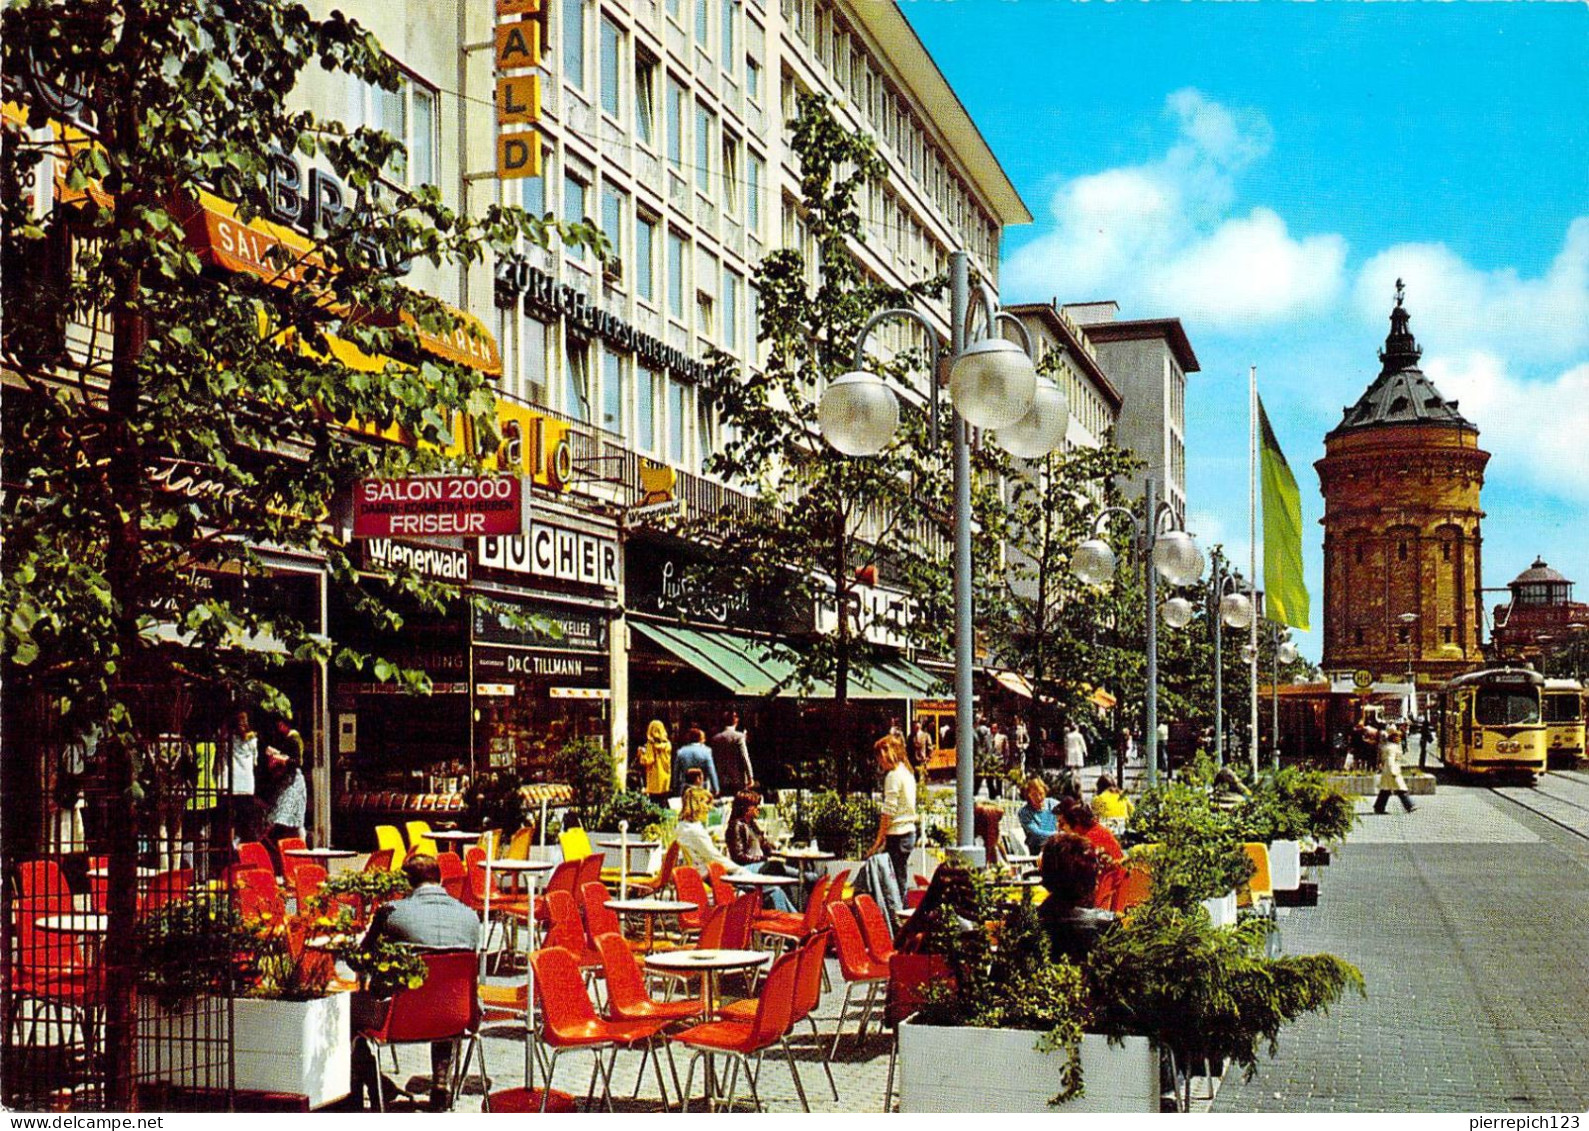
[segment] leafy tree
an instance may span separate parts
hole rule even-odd
[[[16,0],[3,13],[5,73],[28,78],[28,135],[8,133],[2,159],[7,375],[26,391],[6,401],[4,615],[7,690],[23,687],[51,704],[66,732],[99,732],[98,759],[111,796],[111,937],[130,936],[135,910],[133,805],[138,762],[148,736],[173,722],[157,716],[164,690],[181,683],[281,707],[268,670],[287,658],[246,653],[235,646],[244,635],[274,635],[293,659],[332,662],[424,689],[424,676],[328,642],[292,617],[194,586],[195,569],[263,578],[262,544],[316,556],[358,609],[389,629],[402,619],[378,592],[358,588],[347,545],[326,517],[331,500],[355,480],[473,465],[496,448],[491,392],[479,371],[423,355],[418,331],[447,335],[457,327],[442,305],[403,284],[410,261],[464,268],[521,240],[600,239],[493,205],[476,218],[449,210],[435,186],[396,187],[381,177],[401,145],[388,135],[323,119],[291,99],[302,72],[314,66],[396,91],[401,72],[371,35],[337,11],[322,20],[290,0]],[[275,278],[210,273],[183,234],[202,190],[236,203],[244,224],[269,210],[272,169],[293,158],[322,159],[360,201],[317,228],[308,252],[270,251]],[[130,1107],[132,977],[126,948],[108,948],[106,1062],[112,1066],[111,1106]],[[36,219],[15,190],[49,148],[81,202]],[[39,141],[58,103],[75,99],[86,142]],[[372,374],[337,359],[341,343],[405,360]],[[399,575],[392,589],[433,608],[457,592]],[[62,336],[66,315],[86,326],[86,344]],[[458,451],[452,441],[459,430],[476,444]],[[373,441],[375,428],[406,442]]]
[[[686,525],[686,535],[713,543],[712,563],[698,571],[700,594],[747,594],[757,608],[782,611],[789,623],[768,625],[789,635],[810,632],[811,611],[821,604],[849,610],[856,599],[857,575],[881,571],[889,586],[907,593],[912,605],[908,622],[894,627],[917,643],[943,644],[950,588],[944,532],[950,508],[946,442],[931,446],[924,412],[905,406],[900,437],[876,458],[842,457],[819,439],[816,400],[829,381],[852,368],[855,340],[869,318],[883,308],[909,306],[941,291],[943,279],[928,280],[900,291],[869,279],[852,251],[867,240],[858,201],[868,187],[882,183],[886,168],[871,138],[840,126],[820,96],[802,96],[789,143],[800,170],[800,214],[811,250],[788,248],[772,251],[754,272],[760,305],[758,339],[768,350],[761,370],[742,374],[724,362],[714,367],[701,392],[716,404],[727,441],[709,462],[709,471],[759,495],[756,507],[730,507]],[[843,789],[871,774],[845,718],[853,685],[890,652],[865,640],[851,616],[840,616],[832,633],[811,633],[795,654],[787,686],[808,692],[816,684],[831,684],[835,694],[833,783]],[[918,389],[931,364],[921,351],[908,351],[876,367],[898,387]]]

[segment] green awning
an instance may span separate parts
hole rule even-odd
[[[737,695],[749,697],[781,696],[798,697],[802,691],[793,676],[798,657],[788,644],[727,632],[631,619],[628,624],[643,637]],[[901,656],[874,666],[869,672],[852,675],[849,696],[854,699],[914,699],[942,693],[941,681]],[[834,690],[830,683],[818,681],[806,698],[833,698]]]

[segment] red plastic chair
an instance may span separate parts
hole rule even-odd
[[[307,843],[303,838],[293,837],[286,837],[276,841],[276,847],[280,856],[283,881],[290,888],[294,886],[294,876],[297,868],[303,864],[312,862],[294,857],[288,853],[307,849]]]
[[[849,878],[853,870],[847,868],[838,872],[833,878],[829,893],[829,902],[844,900]]]
[[[274,863],[266,846],[259,842],[245,842],[240,844],[237,851],[238,859],[237,863],[245,867],[258,868],[268,872],[274,877],[276,873]]]
[[[601,955],[587,943],[584,925],[572,895],[567,892],[550,892],[547,897],[550,919],[550,926],[544,938],[544,946],[562,948],[567,950],[578,959],[579,966],[584,970],[598,969],[602,964]]]
[[[554,869],[541,895],[536,901],[534,914],[537,922],[546,922],[548,918],[547,897],[553,892],[562,891],[572,896],[577,890],[580,879],[581,862],[577,860],[565,860]]]
[[[670,1039],[695,1050],[688,1070],[683,1097],[683,1110],[687,1112],[696,1063],[704,1056],[724,1053],[734,1061],[728,1088],[728,1108],[732,1110],[737,1091],[739,1074],[743,1066],[749,1090],[758,1110],[762,1108],[750,1059],[754,1055],[759,1060],[762,1053],[775,1045],[782,1046],[804,1111],[810,1110],[787,1038],[792,1027],[801,953],[793,952],[778,958],[762,984],[754,1017],[749,1021],[733,1020],[710,1020],[671,1035]],[[711,1073],[704,1075],[710,1087]]]
[[[889,977],[883,1022],[894,1030],[894,1040],[891,1046],[883,1109],[885,1113],[892,1110],[893,1085],[898,1053],[898,1024],[917,1012],[926,1002],[926,990],[929,985],[944,983],[953,986],[955,981],[946,956],[896,952],[889,962]]]
[[[723,941],[729,914],[729,905],[716,904],[711,906],[707,912],[697,940],[697,946],[701,949],[723,949]]]
[[[22,899],[64,904],[69,911],[72,900],[70,888],[57,860],[45,858],[22,862],[17,869],[18,889]]]
[[[602,882],[602,862],[603,858],[599,853],[585,857],[578,861],[579,867],[574,888],[577,902],[581,893],[587,884]]]
[[[695,904],[697,909],[680,914],[679,920],[681,928],[687,932],[699,932],[702,928],[711,903],[706,887],[699,872],[689,867],[679,867],[674,870],[673,879],[675,893],[680,901]]]
[[[378,849],[370,854],[362,871],[368,873],[391,871],[394,853],[394,849]]]
[[[273,922],[280,924],[286,920],[285,903],[275,883],[274,875],[255,868],[240,866],[233,866],[225,871],[224,881],[232,892],[240,914],[247,920],[257,920],[268,915]]]
[[[765,912],[756,919],[754,929],[757,933],[772,936],[775,942],[802,942],[824,925],[829,894],[833,889],[835,877],[824,876],[818,879],[813,887],[804,913],[778,912]]]
[[[709,880],[714,883],[724,877],[728,871],[727,867],[718,861],[712,861],[708,863],[707,870]]]
[[[193,869],[184,868],[160,873],[152,878],[146,892],[140,900],[140,912],[146,912],[156,910],[170,903],[188,898],[193,883]],[[271,884],[274,888],[274,873],[270,873]]]
[[[1120,867],[1111,867],[1100,871],[1092,898],[1092,907],[1108,910],[1112,908],[1117,893],[1125,877],[1125,869]]]
[[[303,915],[310,911],[312,903],[322,884],[326,881],[328,874],[326,868],[311,862],[303,862],[293,869],[292,883],[298,914]]]
[[[1127,866],[1114,892],[1111,909],[1118,914],[1145,902],[1151,894],[1152,884],[1151,872],[1149,868],[1139,863],[1134,866]]]
[[[481,1017],[477,991],[479,957],[473,949],[421,952],[429,973],[420,988],[399,990],[389,1001],[384,1017],[378,1025],[360,1032],[353,1039],[373,1046],[452,1041],[455,1055],[459,1044],[469,1041],[462,1063],[456,1065],[448,1090],[456,1094],[458,1083],[467,1078],[472,1055],[479,1049],[481,1083],[488,1090],[484,1048],[477,1035]],[[378,1079],[375,1083],[378,1107],[384,1113],[384,1091]]]
[[[714,904],[731,905],[738,897],[738,890],[723,878],[724,873],[718,870],[719,866],[714,864],[710,876],[710,888]]]
[[[752,890],[736,897],[732,902],[728,903],[720,945],[725,949],[740,950],[751,949],[753,927],[755,918],[761,909],[761,896],[758,891]]]
[[[529,955],[542,1022],[541,1041],[552,1052],[546,1078],[554,1079],[557,1060],[564,1051],[587,1050],[595,1054],[595,1066],[585,1108],[591,1109],[597,1077],[601,1077],[606,1107],[612,1112],[611,1062],[604,1060],[603,1053],[608,1050],[630,1049],[653,1041],[668,1022],[661,1020],[608,1021],[597,1016],[584,985],[575,956],[563,947],[549,946]],[[656,1075],[661,1085],[660,1065]]]
[[[598,938],[610,934],[622,937],[622,926],[618,914],[604,905],[613,897],[604,884],[599,882],[586,884],[583,889],[586,935],[590,947],[596,947]],[[626,940],[627,945],[634,945]]]
[[[84,1048],[93,1046],[92,1023],[95,1008],[104,1002],[103,971],[87,962],[76,938],[68,933],[41,930],[36,923],[40,917],[73,913],[71,899],[62,900],[58,895],[54,898],[16,899],[11,906],[15,926],[13,960],[10,965],[10,990],[13,998],[6,1036],[9,1042],[12,1028],[20,1028],[23,1020],[15,1002],[26,997],[32,1004],[31,1019],[23,1045],[33,1047],[40,1021],[48,1024],[63,1017],[67,1026],[82,1030]]]
[[[651,996],[645,986],[643,973],[627,941],[615,933],[604,933],[597,937],[596,946],[602,957],[607,993],[607,1013],[612,1020],[625,1021],[660,1020],[671,1022],[694,1018],[700,1014],[703,1002],[698,997],[658,1001]]]
[[[839,1099],[826,1044],[821,1040],[815,1019],[815,1013],[820,1004],[823,988],[825,960],[831,937],[831,929],[824,929],[816,932],[799,946],[800,963],[791,1022],[791,1026],[804,1021],[818,1040],[818,1046],[823,1055],[823,1066],[835,1100]],[[728,1019],[751,1021],[759,1004],[753,997],[734,1002],[720,1009],[719,1016]]]
[[[883,912],[871,896],[863,893],[854,898],[852,905],[863,934],[867,950],[876,961],[887,965],[895,952],[893,937]]]
[[[878,962],[867,950],[860,928],[849,905],[835,902],[828,909],[842,975],[846,984],[845,993],[830,1055],[836,1055],[854,988],[866,985],[867,991],[857,1035],[857,1047],[864,1040],[867,1023],[873,1011],[878,992],[887,982],[889,975],[888,964]]]
[[[465,884],[465,872],[462,860],[455,852],[445,851],[438,854],[436,858],[440,872],[442,886],[453,898],[462,901]]]

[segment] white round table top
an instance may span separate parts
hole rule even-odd
[[[1042,881],[1040,876],[1032,875],[1002,879],[996,879],[991,882],[998,886],[1007,887],[1035,887],[1041,885]]]
[[[793,886],[801,883],[800,877],[762,874],[750,872],[729,872],[722,877],[725,881],[735,886],[748,887],[758,886],[773,887]]]
[[[287,850],[283,854],[287,856],[328,859],[347,859],[359,855],[355,850],[321,847]]]
[[[150,878],[162,874],[162,869],[143,866],[138,866],[136,870],[137,877]],[[109,868],[96,868],[86,871],[88,876],[94,878],[108,878],[110,874]]]
[[[773,851],[771,855],[787,859],[821,862],[834,860],[838,858],[835,854],[818,849],[804,848],[786,848]]]
[[[1018,864],[1025,863],[1033,863],[1039,859],[1037,855],[1019,854],[1006,854],[1001,857],[1006,862]]]
[[[624,842],[617,838],[606,838],[594,841],[595,846],[606,848],[653,849],[660,847],[660,842],[655,840],[632,839]]]
[[[644,963],[649,968],[681,972],[693,970],[714,971],[750,968],[771,963],[772,955],[763,951],[740,950],[711,950],[689,949],[666,951],[646,956]]]
[[[484,834],[480,832],[472,832],[465,830],[436,830],[427,834],[429,839],[462,843],[466,841],[478,840]]]
[[[604,907],[617,912],[655,914],[676,914],[697,909],[698,904],[674,900],[645,898],[617,899],[606,901]]]
[[[35,922],[35,927],[41,930],[58,933],[81,934],[105,934],[108,930],[108,916],[100,914],[83,913],[39,917]]]
[[[497,859],[481,861],[481,866],[489,871],[530,872],[541,872],[553,870],[557,865],[547,861],[522,860],[518,859]]]

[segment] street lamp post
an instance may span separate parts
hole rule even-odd
[[[1407,640],[1407,679],[1412,717],[1418,717],[1419,707],[1414,666],[1414,626],[1419,620],[1419,614],[1415,612],[1405,612],[1398,617],[1405,627]]]
[[[1068,402],[1056,383],[1035,373],[1028,334],[1015,317],[998,311],[991,289],[981,284],[978,292],[984,315],[984,337],[967,342],[971,295],[968,254],[959,250],[950,254],[951,339],[948,351],[935,351],[935,361],[948,360],[950,396],[953,404],[954,584],[957,824],[958,854],[974,858],[974,741],[970,427],[993,429],[999,445],[1020,458],[1038,458],[1060,447],[1068,422]],[[857,337],[854,370],[835,379],[823,393],[818,410],[818,425],[826,442],[842,454],[856,457],[876,455],[890,443],[898,426],[898,396],[881,375],[865,370],[865,344],[873,328],[885,320],[903,319],[917,323],[935,343],[937,330],[920,312],[907,309],[889,309],[872,316]],[[932,439],[937,443],[940,395],[936,363],[929,378]],[[1027,343],[1025,348],[996,335],[1000,320],[1015,325]]]
[[[1128,507],[1106,507],[1095,519],[1094,537],[1078,546],[1072,558],[1072,569],[1079,581],[1101,588],[1113,578],[1117,564],[1115,552],[1101,537],[1105,523],[1111,514],[1125,515],[1133,523],[1133,543],[1142,558],[1146,592],[1146,685],[1144,731],[1144,748],[1147,780],[1150,787],[1157,783],[1158,732],[1157,705],[1157,621],[1161,613],[1157,599],[1157,584],[1160,576],[1173,585],[1189,585],[1200,579],[1203,563],[1202,555],[1191,535],[1176,525],[1173,507],[1157,498],[1157,481],[1149,477],[1144,486],[1144,515],[1140,521]],[[1164,612],[1167,622],[1185,624],[1180,606],[1172,610],[1168,601]]]
[[[1215,752],[1217,765],[1224,766],[1224,728],[1222,691],[1222,629],[1226,626],[1238,630],[1248,629],[1254,614],[1253,604],[1249,597],[1237,591],[1226,592],[1228,586],[1234,587],[1238,575],[1226,570],[1226,562],[1219,549],[1215,548],[1211,553],[1212,565],[1209,581],[1209,613],[1214,652],[1214,686]]]

